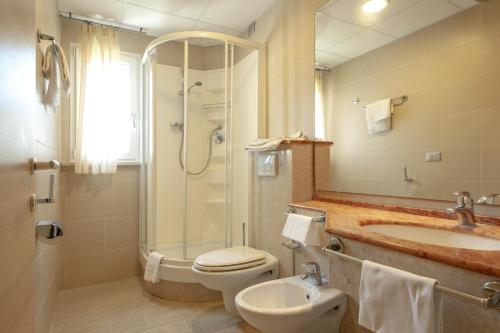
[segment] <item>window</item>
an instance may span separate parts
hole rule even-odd
[[[115,81],[119,86],[123,99],[116,101],[125,114],[129,115],[128,119],[130,120],[128,124],[129,140],[118,147],[120,155],[119,159],[119,163],[130,162],[140,162],[140,134],[141,125],[140,104],[140,55],[126,52],[121,52],[121,65],[117,80]],[[76,105],[78,98],[80,77],[78,70],[80,66],[80,61],[79,46],[76,44],[71,44],[70,68],[72,84],[70,98],[70,131],[69,154],[71,161],[74,161],[75,154],[76,126]]]

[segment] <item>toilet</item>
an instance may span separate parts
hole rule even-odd
[[[194,261],[192,268],[193,275],[198,282],[208,288],[213,290],[217,290],[222,292],[226,311],[234,315],[238,315],[235,305],[235,297],[238,292],[250,286],[260,283],[272,280],[277,279],[279,271],[279,261],[269,253],[246,246],[239,246],[212,251],[199,256]]]

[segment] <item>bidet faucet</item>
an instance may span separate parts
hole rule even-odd
[[[454,213],[457,217],[458,221],[458,226],[471,227],[476,227],[475,221],[474,208],[474,202],[470,193],[465,191],[461,192],[454,193],[457,197],[457,207],[447,209],[447,211],[450,215]]]
[[[314,281],[314,285],[318,286],[322,286],[323,284],[323,278],[321,274],[321,270],[319,264],[315,262],[306,262],[301,265],[308,270],[301,276],[302,280],[306,280],[306,279],[310,278]]]

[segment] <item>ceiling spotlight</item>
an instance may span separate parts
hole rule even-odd
[[[366,1],[362,7],[362,10],[367,13],[374,13],[383,10],[388,4],[388,0],[368,0],[370,1]]]

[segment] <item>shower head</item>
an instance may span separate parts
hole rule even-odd
[[[196,86],[202,86],[202,82],[201,81],[197,81],[193,83],[188,89],[188,93],[190,93],[192,88],[194,88]]]

